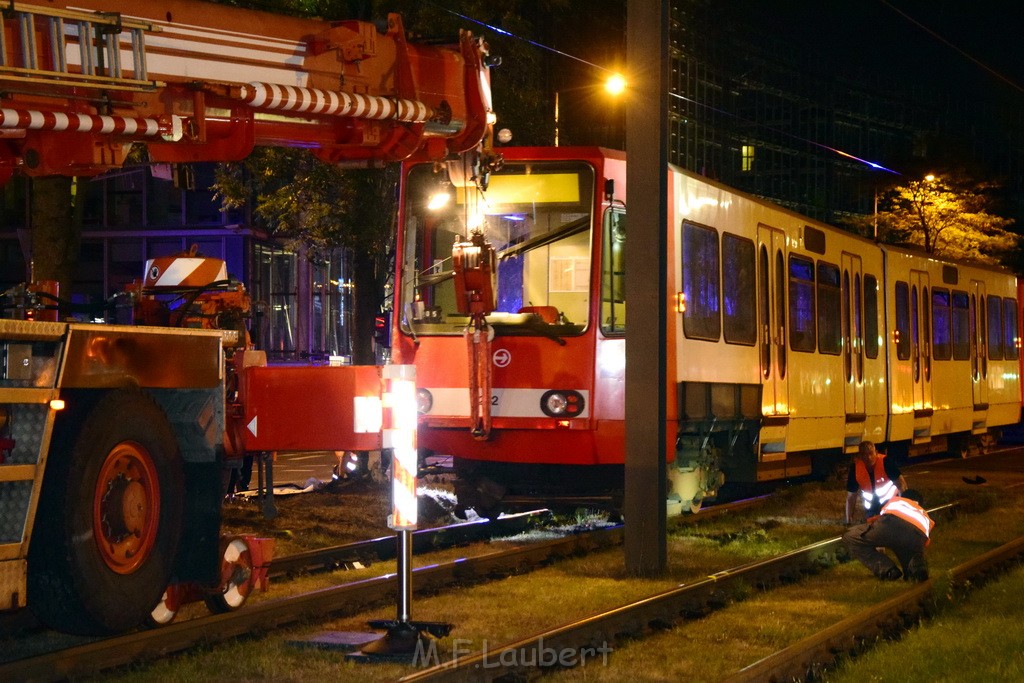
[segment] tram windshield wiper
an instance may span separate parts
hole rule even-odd
[[[544,322],[535,316],[531,316],[525,320],[513,322],[490,318],[488,322],[494,329],[496,335],[509,336],[522,336],[534,334],[548,338],[562,346],[566,345],[566,341],[562,337],[554,328],[565,327],[561,325],[554,325]]]
[[[497,257],[499,261],[533,249],[541,247],[590,229],[590,216],[587,215],[563,225],[549,232],[537,236],[498,252]]]

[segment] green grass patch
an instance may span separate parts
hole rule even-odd
[[[850,683],[868,681],[898,680],[909,683],[1024,681],[1024,631],[1021,627],[1022,609],[1020,597],[1024,592],[1024,568],[1019,567],[1006,575],[982,587],[936,617],[913,629],[898,641],[883,643],[855,658],[846,661],[836,670],[822,677],[830,683]]]

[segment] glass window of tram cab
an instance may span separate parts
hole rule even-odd
[[[490,175],[486,193],[451,164],[436,171],[432,163],[410,168],[404,194],[404,230],[399,317],[402,331],[419,336],[462,335],[469,318],[457,312],[452,266],[452,245],[467,238],[472,230],[481,230],[497,254],[497,307],[487,318],[498,336],[579,335],[587,328],[589,315],[592,208],[594,204],[594,170],[585,163],[560,161],[506,162],[499,171]]]

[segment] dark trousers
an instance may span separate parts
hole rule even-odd
[[[878,548],[887,548],[893,551],[901,566],[904,574],[908,579],[923,580],[928,576],[927,565],[924,556],[924,550],[927,538],[913,525],[891,514],[881,516],[873,521],[850,528],[843,537],[851,556],[863,564],[877,577],[883,577],[896,565],[887,554],[880,552]]]

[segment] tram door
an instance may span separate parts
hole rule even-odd
[[[983,281],[971,280],[970,307],[970,344],[973,402],[975,406],[980,406],[988,403],[987,361],[988,357],[987,322],[988,318],[986,289]]]
[[[916,410],[932,408],[932,370],[930,306],[929,278],[927,272],[912,270],[910,274],[910,306],[912,374],[914,390],[914,406]]]
[[[758,342],[763,389],[762,402],[762,413],[767,416],[789,415],[787,338],[786,321],[786,286],[785,234],[780,230],[759,224],[758,233],[758,321],[759,329]]]
[[[862,261],[859,256],[843,252],[842,257],[842,279],[841,284],[842,312],[843,362],[845,382],[845,408],[847,416],[861,416],[866,413],[864,375],[864,321]]]

